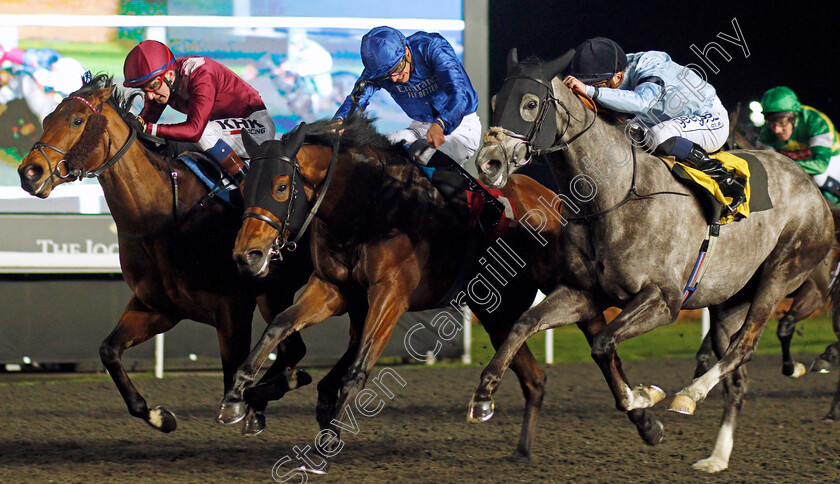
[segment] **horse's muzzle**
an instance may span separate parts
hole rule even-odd
[[[22,164],[18,169],[18,173],[21,181],[21,188],[32,195],[41,198],[47,198],[50,192],[49,188],[49,175],[45,175],[44,167],[36,163],[30,163],[25,165]]]
[[[252,249],[243,251],[234,251],[233,258],[241,275],[254,277],[265,277],[268,273],[269,257],[265,252],[259,249]]]

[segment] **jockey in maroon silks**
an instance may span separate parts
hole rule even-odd
[[[146,40],[135,46],[126,58],[124,65],[124,87],[139,88],[144,92],[145,104],[138,118],[144,126],[144,132],[174,142],[178,152],[197,149],[205,152],[231,172],[236,175],[243,167],[242,159],[248,159],[241,137],[242,131],[247,131],[259,143],[274,138],[275,126],[258,92],[224,65],[204,57],[188,57],[177,59],[166,45],[154,40]],[[161,124],[157,122],[167,105],[187,115],[186,121],[173,124]]]

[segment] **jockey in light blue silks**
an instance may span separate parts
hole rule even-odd
[[[432,150],[414,158],[416,162],[435,168],[430,177],[433,183],[448,202],[458,205],[456,198],[466,190],[480,195],[484,200],[478,220],[485,232],[506,225],[503,215],[506,209],[496,198],[500,193],[491,194],[462,168],[479,147],[481,136],[481,125],[477,113],[478,97],[461,62],[449,42],[439,34],[419,31],[407,37],[393,27],[375,27],[362,37],[360,52],[365,68],[357,83],[357,91],[347,97],[333,118],[341,120],[348,116],[356,95],[359,112],[368,106],[371,96],[380,89],[385,89],[412,120],[407,128],[386,135],[391,142],[409,145],[424,138]],[[513,210],[508,210],[508,217],[513,218]],[[499,226],[500,219],[505,222]]]
[[[691,69],[673,62],[666,53],[655,51],[626,54],[617,43],[607,38],[600,37],[587,40],[577,47],[568,76],[563,80],[567,87],[583,91],[599,105],[613,111],[635,115],[635,121],[646,131],[640,139],[655,155],[674,156],[677,160],[706,173],[719,185],[724,196],[733,198],[728,208],[730,213],[745,201],[744,188],[745,180],[724,168],[718,160],[709,157],[707,152],[717,151],[724,145],[729,133],[728,115],[713,87]]]

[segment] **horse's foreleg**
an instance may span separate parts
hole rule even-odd
[[[538,415],[544,398],[546,383],[546,375],[525,343],[519,349],[511,362],[511,368],[517,376],[525,399],[524,416],[518,444],[513,458],[517,460],[528,458],[535,439]],[[502,294],[502,306],[498,308],[492,313],[488,313],[482,305],[476,305],[476,314],[482,325],[488,333],[493,347],[497,350],[501,347],[517,317],[528,308],[533,301],[536,294],[536,288],[528,288],[523,280],[512,290]]]
[[[331,428],[331,421],[335,414],[336,404],[341,386],[341,379],[347,372],[351,363],[359,352],[359,336],[362,331],[367,313],[367,304],[359,306],[352,306],[347,310],[350,317],[349,341],[346,351],[334,366],[318,383],[318,400],[316,406],[316,419],[321,430]]]
[[[615,398],[617,408],[627,412],[651,407],[664,397],[664,392],[658,387],[653,385],[647,386],[640,385],[632,390],[624,373],[614,371],[617,345],[626,340],[645,333],[657,327],[671,323],[675,320],[679,309],[679,297],[666,298],[659,287],[651,284],[646,286],[627,303],[621,313],[593,338],[591,355],[602,371]]]
[[[639,434],[648,445],[655,445],[659,444],[664,436],[664,427],[660,421],[647,413],[645,409],[634,409],[627,412],[628,418],[636,427]],[[577,323],[586,338],[588,343],[591,347],[595,337],[607,323],[602,313],[599,317],[591,321]],[[610,364],[609,371],[610,377],[606,378],[608,382],[615,381],[627,381],[627,377],[623,371],[621,360],[616,352]],[[711,342],[709,350],[711,353]]]
[[[363,388],[373,367],[389,341],[398,320],[408,308],[407,296],[411,291],[406,289],[406,282],[398,280],[392,280],[388,287],[371,287],[368,292],[369,309],[356,347],[357,351],[354,358],[341,379],[338,397],[335,402],[333,414],[328,426],[337,435],[333,440],[319,447],[318,451],[326,458],[334,457],[344,447],[339,437],[342,428],[354,434],[359,431],[355,415],[373,416],[379,413],[384,406],[384,398],[375,390],[364,390],[371,395],[360,400],[356,398]],[[395,395],[386,387],[383,391],[390,400]],[[354,403],[355,411],[351,407],[350,401]],[[379,397],[378,405],[374,397]]]
[[[253,349],[234,375],[233,384],[222,400],[217,421],[224,423],[235,423],[245,417],[246,409],[244,395],[245,389],[251,384],[270,353],[276,349],[277,345],[293,333],[343,311],[344,307],[344,299],[337,287],[319,278],[314,273],[297,302],[274,318]]]
[[[792,378],[798,378],[806,372],[805,366],[801,363],[795,361],[790,352],[790,346],[796,323],[806,318],[811,314],[819,310],[826,302],[825,292],[819,289],[815,280],[812,275],[794,292],[791,307],[779,321],[777,329],[777,336],[781,344],[782,356],[782,374]],[[815,271],[823,268],[819,266]]]
[[[482,422],[490,419],[494,412],[494,403],[492,397],[511,361],[528,337],[542,330],[576,323],[583,320],[594,320],[600,313],[594,305],[589,293],[564,286],[561,286],[546,297],[541,303],[525,312],[512,327],[506,339],[483,372],[478,387],[473,396],[468,409],[468,420],[472,422]]]
[[[814,360],[811,365],[811,372],[828,373],[831,367],[840,363],[840,309],[836,308],[831,309],[833,329],[839,341],[831,344],[826,347],[825,351]],[[832,301],[832,306],[837,305],[838,301]]]
[[[153,312],[138,300],[135,295],[129,302],[126,309],[112,333],[105,339],[100,347],[100,357],[103,364],[111,376],[126,404],[131,415],[143,420],[156,429],[166,433],[173,431],[177,428],[177,422],[175,416],[167,409],[160,407],[149,410],[145,400],[132,383],[121,361],[124,350],[137,345],[160,333],[166,332],[176,324],[161,313]]]

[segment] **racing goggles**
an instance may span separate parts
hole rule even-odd
[[[162,85],[163,81],[163,75],[155,78],[140,87],[141,90],[145,92],[153,92],[157,90]]]

